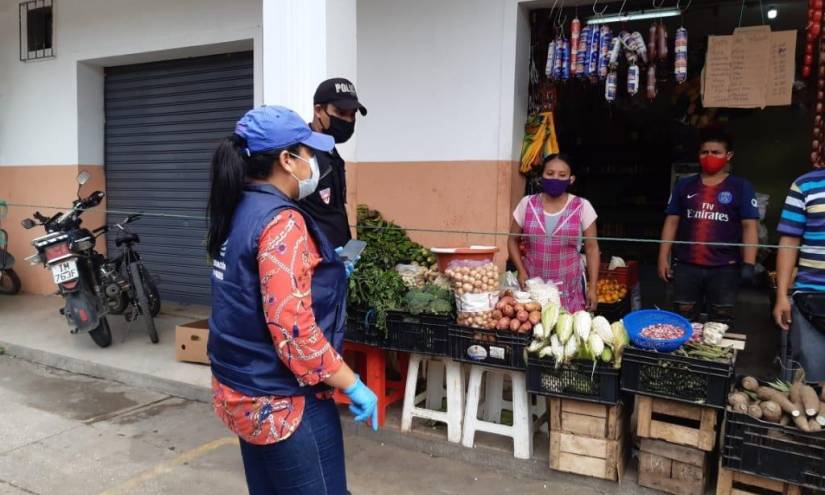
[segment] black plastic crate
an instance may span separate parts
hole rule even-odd
[[[825,431],[817,432],[803,432],[797,429],[754,419],[747,415],[726,410],[723,441],[721,451],[722,467],[798,485],[815,490],[825,490]]]
[[[617,404],[620,400],[620,370],[608,364],[597,363],[594,372],[593,361],[576,360],[568,364],[563,364],[556,369],[555,359],[529,356],[527,371],[527,387],[529,392],[546,396],[569,398],[611,405]]]
[[[402,312],[392,311],[387,314],[387,339],[380,347],[390,350],[423,354],[443,356],[448,355],[448,328],[454,321],[454,317],[450,316],[423,315],[414,315]]]
[[[605,317],[611,323],[622,319],[626,315],[631,312],[632,307],[631,297],[629,293],[625,298],[613,304],[599,303],[595,312],[595,314]]]
[[[673,354],[640,349],[629,346],[623,351],[621,389],[628,392],[674,400],[695,405],[707,406],[721,409],[725,407],[733,372],[735,356],[730,362],[719,362],[686,357]]]
[[[345,340],[351,342],[375,346],[379,346],[386,340],[384,333],[377,328],[376,323],[375,311],[364,308],[357,308],[349,307],[347,314],[347,319],[345,333]]]
[[[530,333],[522,334],[504,331],[478,329],[455,325],[450,325],[449,330],[449,343],[450,355],[454,360],[494,367],[518,370],[526,370],[525,347],[529,344]]]

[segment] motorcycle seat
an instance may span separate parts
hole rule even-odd
[[[128,233],[116,239],[115,243],[118,248],[124,244],[131,244],[140,242],[139,235],[132,233]]]

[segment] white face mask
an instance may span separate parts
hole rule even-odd
[[[309,178],[302,180],[297,177],[294,173],[290,173],[294,179],[298,182],[299,190],[298,200],[301,200],[314,193],[318,185],[320,177],[320,172],[317,158],[313,156],[309,161],[296,154],[290,152],[290,155],[303,161],[309,164],[311,171],[311,175]]]

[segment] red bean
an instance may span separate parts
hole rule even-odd
[[[671,340],[679,338],[684,335],[684,330],[680,327],[670,324],[654,324],[646,327],[641,331],[641,335],[654,340]]]

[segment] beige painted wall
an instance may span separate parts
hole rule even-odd
[[[87,170],[93,178],[82,188],[82,194],[86,195],[96,190],[105,190],[105,178],[102,166],[90,165],[63,165],[59,166],[0,166],[0,198],[11,204],[16,204],[69,207],[76,196],[76,184],[75,179],[80,170]],[[9,249],[16,259],[15,271],[20,275],[24,292],[39,294],[50,294],[57,290],[48,271],[40,265],[32,266],[23,259],[34,253],[34,249],[31,245],[31,240],[45,234],[43,227],[36,227],[31,230],[24,230],[19,223],[37,210],[46,215],[53,215],[57,209],[10,206],[8,217],[1,221],[9,236]],[[105,223],[105,201],[98,208],[100,212],[89,212],[84,215],[84,227],[95,228]],[[105,254],[105,238],[99,238],[97,247]]]
[[[356,222],[356,206],[363,203],[379,211],[387,218],[407,229],[412,239],[428,247],[456,247],[474,244],[496,245],[500,250],[496,261],[503,265],[506,259],[507,236],[493,234],[509,232],[511,213],[524,191],[524,178],[518,174],[517,163],[508,161],[429,161],[417,162],[347,163],[348,198],[351,224]],[[452,234],[436,232],[417,232],[416,229],[473,232],[480,232],[485,234]]]
[[[524,191],[524,178],[518,174],[516,161],[434,161],[427,162],[347,163],[348,198],[351,224],[356,222],[356,206],[363,203],[382,212],[386,218],[410,230],[411,238],[427,247],[457,247],[473,244],[496,245],[500,250],[496,261],[503,266],[506,259],[506,236],[495,234],[509,232],[511,213]],[[76,165],[72,166],[0,166],[0,197],[10,203],[67,207],[75,197],[75,177],[80,170],[89,170],[93,179],[82,189],[84,195],[96,190],[106,190],[103,166]],[[32,239],[45,233],[41,227],[26,231],[20,225],[20,221],[31,215],[35,208],[11,207],[3,225],[9,234],[9,249],[17,259],[16,269],[22,278],[24,291],[37,294],[52,294],[56,289],[47,270],[40,266],[31,266],[22,260],[33,253]],[[105,202],[96,211],[84,214],[84,225],[90,229],[105,223]],[[438,232],[419,232],[415,229],[472,232],[480,232],[485,234],[453,234]],[[96,246],[105,253],[105,240],[101,238]],[[52,214],[57,210],[40,208],[43,214]]]

